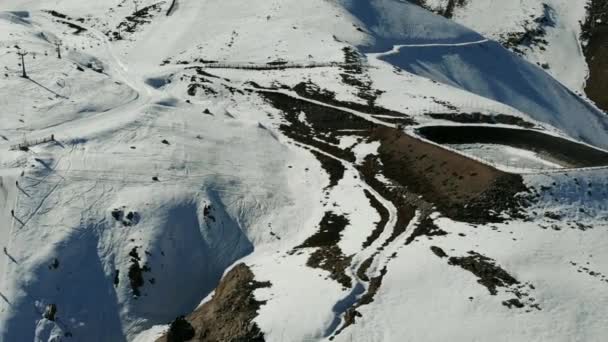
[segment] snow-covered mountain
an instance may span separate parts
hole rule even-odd
[[[585,44],[603,39],[597,4],[583,1],[519,1],[279,0],[257,1],[185,0],[165,1],[0,0],[0,243],[0,341],[458,341],[602,341],[607,332],[608,305],[608,177],[608,118],[586,86],[594,61],[585,56]]]
[[[418,0],[417,4],[464,25],[496,41],[530,61],[546,70],[549,74],[580,95],[585,94],[603,110],[608,112],[608,103],[606,97],[600,89],[605,89],[606,83],[606,44],[608,37],[606,33],[608,22],[608,2],[601,0],[533,0],[509,1],[478,0]]]

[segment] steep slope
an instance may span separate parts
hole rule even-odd
[[[498,42],[520,55],[532,63],[542,67],[551,75],[578,94],[586,94],[601,110],[608,111],[608,106],[601,89],[605,88],[604,61],[602,47],[606,39],[605,29],[607,4],[600,0],[565,1],[561,0],[528,0],[519,2],[470,0],[466,1],[436,0],[424,0],[415,3],[473,29]]]
[[[4,247],[0,267],[0,341],[180,341],[187,340],[344,341],[461,340],[600,340],[606,333],[608,268],[605,248],[607,207],[605,151],[572,141],[581,150],[598,157],[587,169],[573,169],[575,157],[544,153],[532,142],[520,148],[488,143],[465,147],[427,140],[421,133],[427,127],[473,126],[523,129],[551,143],[573,138],[606,147],[605,118],[548,75],[474,31],[408,3],[385,0],[361,1],[289,0],[256,2],[209,0],[83,2],[74,0],[32,1],[0,0],[0,66],[0,96],[5,112],[0,118],[0,238]],[[528,163],[505,164],[505,151],[526,156]],[[23,79],[17,53],[24,52],[28,77]],[[61,40],[61,60],[54,50]]]
[[[486,40],[478,34],[439,16],[432,14],[413,4],[389,0],[371,1],[367,7],[361,7],[360,3],[350,5],[349,10],[369,27],[370,32],[375,40],[373,44],[366,46],[366,51],[381,53],[380,58],[409,72],[436,80],[512,106],[540,121],[548,123],[576,138],[606,148],[608,120],[606,115],[592,106],[537,67],[533,66],[502,48],[498,43]],[[395,45],[395,50],[387,49],[387,45]],[[376,14],[370,17],[370,13]]]

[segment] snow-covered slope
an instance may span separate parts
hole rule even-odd
[[[565,138],[608,147],[607,118],[545,72],[487,38],[500,39],[483,26],[460,25],[403,1],[290,0],[256,1],[189,0],[163,1],[0,0],[0,244],[0,341],[113,341],[200,340],[333,341],[484,340],[600,341],[606,335],[608,267],[605,245],[608,212],[604,152],[580,143],[586,155],[566,156],[533,145],[507,147],[532,161],[518,165],[500,165],[503,145],[492,145],[490,160],[419,136],[419,127],[472,124],[531,130],[542,141]],[[573,89],[582,70],[552,74]],[[22,77],[19,53],[23,53],[28,77]],[[565,65],[556,59],[552,71]],[[516,9],[502,4],[504,12]]]
[[[582,29],[581,25],[586,19],[587,14],[586,7],[589,1],[557,0],[541,1],[535,0],[513,1],[491,1],[470,0],[454,7],[449,17],[453,20],[481,33],[487,37],[500,42],[518,52],[528,60],[533,63],[546,68],[547,72],[574,91],[583,93],[584,86],[588,73],[588,69],[581,43]],[[439,0],[431,1],[424,2],[431,9],[444,14],[450,1]]]
[[[351,4],[349,10],[369,27],[376,41],[365,49],[372,52],[383,52],[387,50],[387,45],[397,45],[394,51],[380,55],[385,60],[412,73],[436,80],[512,106],[540,121],[549,123],[579,139],[606,148],[608,119],[606,115],[573,93],[539,68],[510,53],[499,44],[493,41],[488,41],[478,34],[439,16],[430,13],[412,4],[389,0],[371,1],[369,7],[361,7],[361,2]],[[370,13],[375,13],[371,20]],[[564,62],[558,65],[569,65]]]

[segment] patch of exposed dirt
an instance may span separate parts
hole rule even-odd
[[[318,248],[311,255],[307,263],[309,267],[322,269],[330,272],[330,277],[338,282],[346,288],[352,287],[352,279],[344,271],[349,267],[352,260],[352,256],[345,256],[338,245],[341,238],[341,233],[349,223],[348,219],[342,215],[338,215],[332,212],[326,212],[320,223],[318,232],[311,236],[295,249],[310,248]]]
[[[582,37],[584,43],[583,50],[586,57],[590,72],[586,85],[585,91],[588,97],[595,102],[599,108],[608,113],[608,93],[606,90],[608,87],[608,2],[604,0],[591,0],[587,8],[589,14],[587,20],[582,27],[583,32]]]
[[[255,289],[271,287],[271,283],[255,281],[253,272],[243,263],[237,265],[225,275],[216,289],[212,299],[198,308],[183,319],[178,318],[171,326],[175,328],[157,340],[157,342],[171,342],[180,340],[175,338],[181,336],[189,337],[192,333],[190,328],[194,328],[194,336],[188,341],[207,342],[234,341],[263,342],[264,336],[260,329],[253,320],[257,315],[258,308],[266,302],[256,300],[254,294]]]
[[[455,220],[473,223],[500,222],[504,220],[500,214],[504,213],[512,217],[521,217],[521,208],[525,203],[524,198],[515,195],[527,191],[521,176],[506,173],[476,161],[412,137],[396,129],[381,126],[372,133],[372,140],[379,140],[381,144],[379,151],[383,174],[387,177],[406,187],[409,191],[420,195],[427,201],[437,206],[439,212]]]

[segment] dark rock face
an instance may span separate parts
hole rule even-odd
[[[194,338],[195,334],[195,330],[193,326],[186,320],[184,316],[180,316],[175,319],[171,324],[166,338],[167,342],[185,342],[190,340]]]

